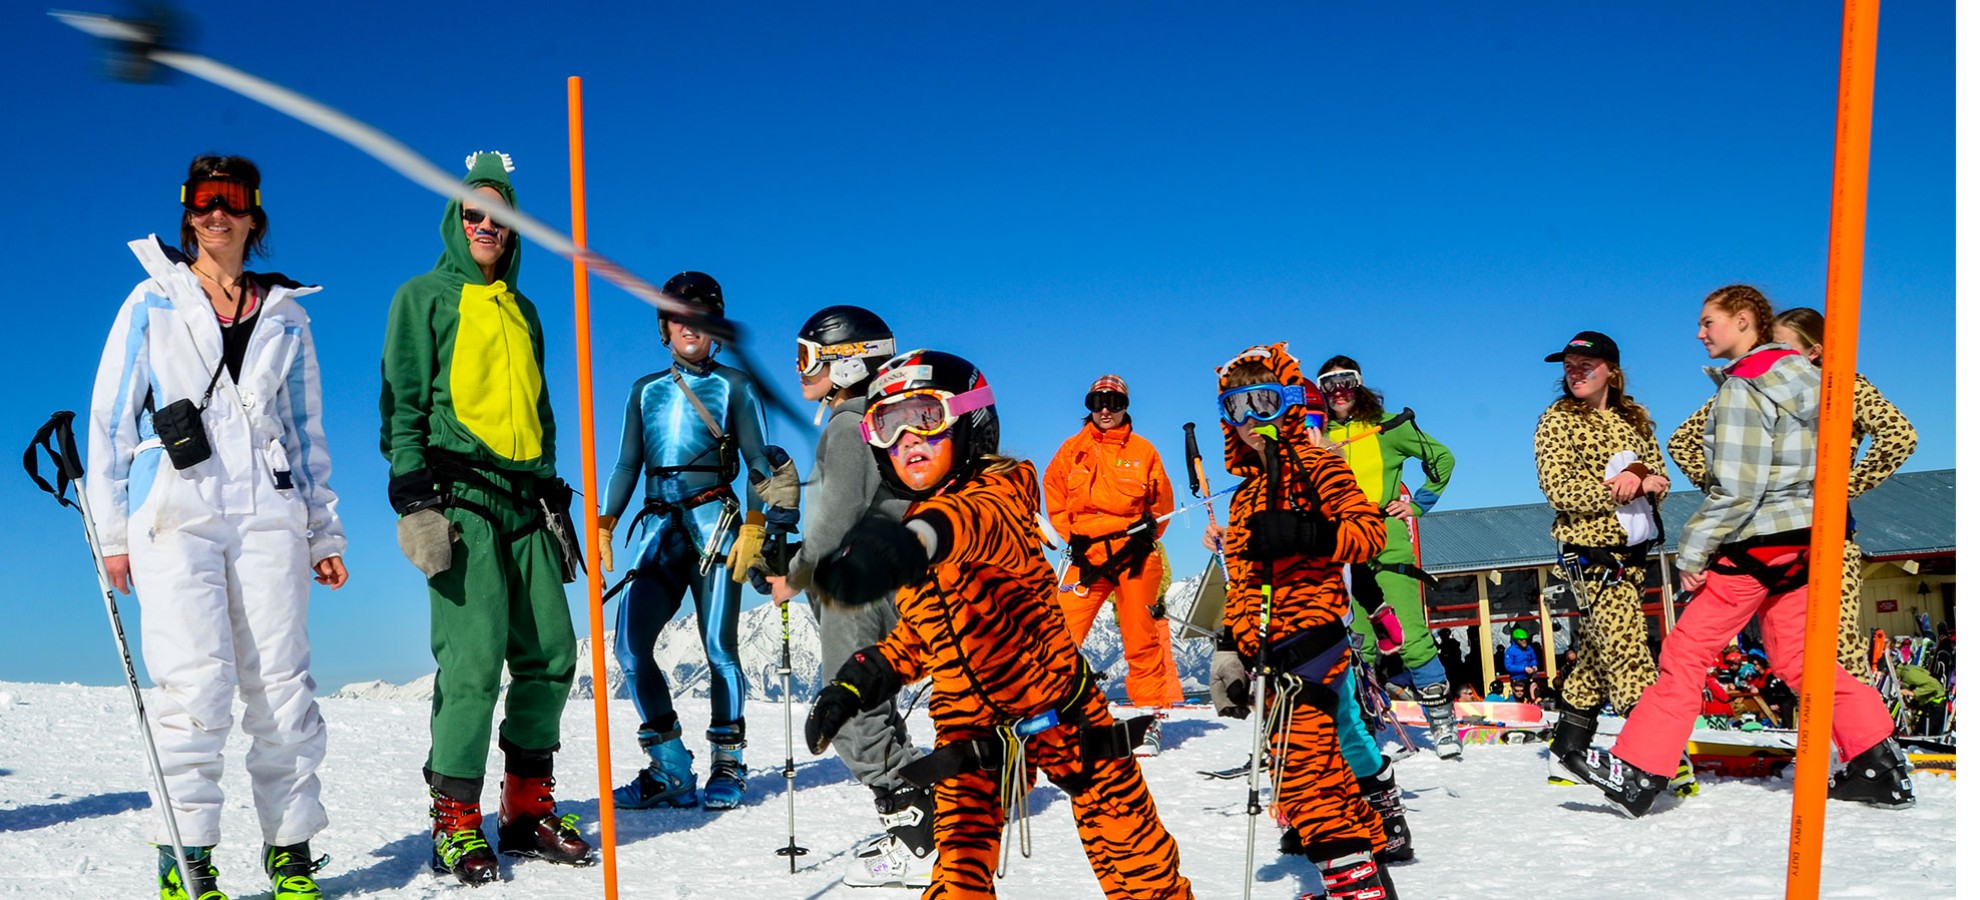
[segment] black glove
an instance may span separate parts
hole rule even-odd
[[[1268,562],[1296,556],[1330,557],[1336,548],[1337,523],[1318,515],[1290,510],[1267,510],[1252,514],[1244,523],[1249,533],[1241,557],[1251,561]]]
[[[815,699],[804,725],[805,738],[808,747],[814,755],[822,754],[843,725],[861,711],[860,700],[852,689],[843,684],[835,682],[823,688]]]
[[[814,580],[835,601],[844,604],[862,604],[872,602],[902,586],[919,582],[926,577],[929,569],[929,554],[921,541],[904,523],[878,515],[864,518],[850,530],[839,548],[825,556],[816,567]]]
[[[1251,711],[1250,676],[1239,653],[1232,650],[1218,650],[1213,653],[1211,664],[1210,696],[1213,706],[1219,716],[1246,719]]]
[[[394,511],[403,517],[424,509],[441,507],[444,497],[430,469],[423,468],[401,475],[391,477],[388,483],[388,499]]]
[[[768,506],[763,511],[764,515],[766,532],[773,534],[797,534],[800,513],[798,509],[775,506]]]

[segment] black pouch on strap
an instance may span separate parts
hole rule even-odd
[[[1268,658],[1274,671],[1299,677],[1305,684],[1299,692],[1298,703],[1320,707],[1331,714],[1338,704],[1338,677],[1332,675],[1333,668],[1350,652],[1349,632],[1344,623],[1336,621],[1319,627],[1305,630],[1274,643],[1268,652]]]

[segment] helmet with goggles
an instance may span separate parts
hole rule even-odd
[[[871,446],[885,481],[904,497],[926,499],[951,482],[974,471],[978,463],[997,452],[1000,435],[993,393],[981,370],[965,359],[945,352],[920,349],[900,354],[881,365],[867,391],[869,405],[860,425],[862,438]],[[954,469],[942,483],[926,490],[916,490],[900,480],[887,457],[888,450],[909,432],[928,438],[948,432],[956,447]]]
[[[895,355],[895,341],[891,330],[877,314],[858,306],[836,305],[821,310],[810,317],[798,331],[797,369],[800,375],[810,379],[828,368],[833,386],[840,389],[861,387],[873,376],[877,363]]]

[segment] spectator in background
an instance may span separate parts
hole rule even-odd
[[[1447,627],[1439,630],[1436,643],[1440,660],[1454,683],[1469,681],[1470,679],[1463,667],[1464,657],[1463,647]]]
[[[1511,632],[1512,643],[1505,648],[1504,654],[1505,672],[1516,680],[1524,680],[1536,677],[1541,671],[1537,649],[1532,646],[1530,634],[1525,627],[1515,626]]]

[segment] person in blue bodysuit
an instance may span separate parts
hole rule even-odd
[[[746,692],[736,646],[741,584],[749,567],[760,563],[764,536],[763,494],[775,494],[795,517],[796,474],[785,456],[764,446],[764,419],[756,388],[742,371],[715,362],[716,345],[708,336],[661,313],[659,326],[672,358],[670,367],[637,380],[630,391],[621,447],[599,523],[603,567],[612,569],[611,536],[643,474],[645,500],[626,533],[636,552],[618,614],[615,651],[642,721],[637,738],[651,760],[633,781],[613,791],[618,808],[685,807],[732,808],[740,804],[745,788],[743,700]],[[661,629],[676,614],[685,595],[692,596],[711,674],[710,773],[700,796],[669,686],[652,653]],[[721,316],[724,309],[719,283],[701,272],[683,272],[667,282],[662,292]],[[751,478],[739,499],[732,485],[745,463]]]

